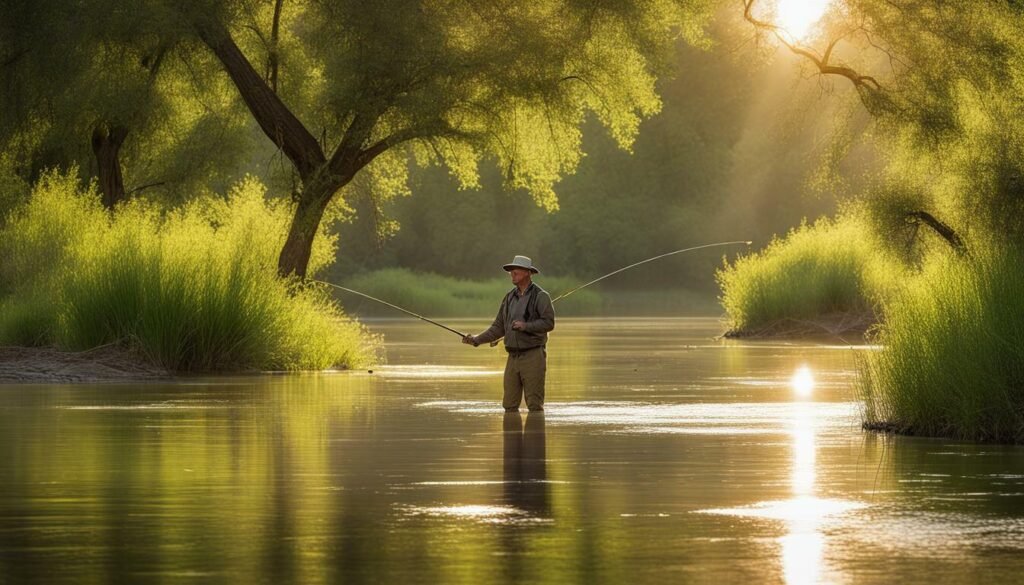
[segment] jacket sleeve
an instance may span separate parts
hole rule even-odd
[[[495,319],[489,328],[483,332],[475,336],[476,340],[481,344],[488,343],[495,340],[501,339],[505,335],[504,318],[507,298],[502,301]]]
[[[538,334],[550,332],[555,328],[555,315],[553,305],[550,296],[547,292],[539,292],[537,299],[537,304],[538,318],[525,323],[524,328],[526,332]]]

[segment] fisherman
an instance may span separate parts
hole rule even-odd
[[[532,275],[540,273],[529,257],[516,255],[511,263],[503,266],[504,270],[510,273],[511,280],[515,287],[504,297],[494,321],[488,329],[476,336],[466,335],[462,342],[475,346],[504,338],[505,349],[508,354],[504,376],[503,406],[506,412],[517,412],[524,395],[529,411],[543,411],[545,388],[547,333],[554,329],[555,319],[553,305],[549,294],[532,281]]]

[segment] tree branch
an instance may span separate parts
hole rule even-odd
[[[194,23],[200,38],[214,53],[221,62],[253,116],[263,131],[283,152],[295,166],[304,181],[311,179],[326,161],[323,151],[314,137],[282,101],[264,79],[259,75],[231,37],[229,32],[221,23],[199,18]]]
[[[772,33],[779,42],[792,52],[812,62],[822,75],[836,75],[846,78],[858,89],[881,90],[881,86],[875,78],[866,75],[862,75],[855,70],[844,65],[836,65],[831,63],[832,52],[839,38],[831,40],[823,56],[819,56],[812,50],[788,41],[782,33],[783,29],[777,25],[756,18],[753,14],[753,7],[756,0],[744,0],[744,18],[759,29],[766,30]]]
[[[279,47],[279,34],[281,17],[284,0],[276,0],[275,5],[271,31],[270,48],[268,58],[269,76],[269,83],[271,88],[275,93],[278,91]]]
[[[966,247],[959,235],[949,226],[936,218],[926,211],[913,211],[906,214],[905,218],[909,223],[918,224],[923,223],[932,229],[950,245],[958,254],[962,254],[966,253]]]

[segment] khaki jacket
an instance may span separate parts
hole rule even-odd
[[[480,344],[487,343],[504,337],[506,350],[517,351],[543,346],[547,343],[548,333],[555,328],[555,314],[550,295],[535,283],[530,286],[521,296],[516,288],[509,292],[502,301],[495,319],[489,328],[475,337]],[[521,331],[513,330],[512,323],[517,320],[525,321],[525,329]],[[535,291],[535,303],[529,303]],[[529,308],[529,319],[525,318]]]

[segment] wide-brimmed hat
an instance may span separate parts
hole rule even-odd
[[[520,268],[529,270],[533,273],[536,274],[540,272],[538,268],[533,265],[531,258],[520,255],[516,255],[511,263],[504,265],[503,267],[505,271],[510,271],[515,268]]]

